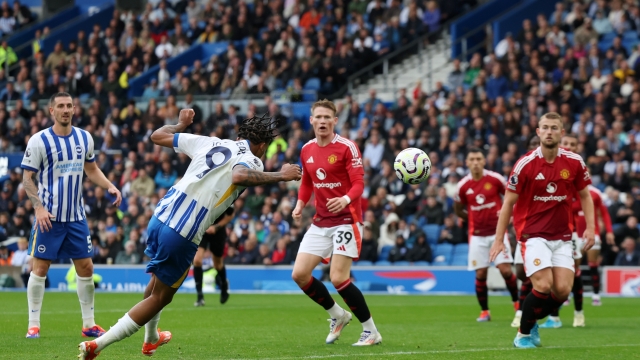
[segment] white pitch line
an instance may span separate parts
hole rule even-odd
[[[446,350],[418,351],[397,352],[369,353],[356,353],[342,354],[320,355],[290,357],[260,358],[262,360],[281,360],[304,359],[326,359],[331,358],[354,357],[359,356],[366,357],[373,356],[378,357],[393,356],[416,355],[441,354],[470,353],[497,351],[524,351],[524,349],[508,348],[485,348],[483,349],[468,349]],[[627,347],[640,347],[640,344],[610,344],[608,345],[564,346],[548,346],[539,348],[539,350],[549,349],[588,348],[604,348]],[[232,360],[252,360],[257,358],[237,358]]]

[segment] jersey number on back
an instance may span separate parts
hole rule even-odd
[[[197,175],[198,179],[202,179],[207,173],[225,164],[229,161],[232,156],[231,150],[225,147],[221,146],[216,146],[211,149],[206,155],[206,165],[210,168]],[[225,158],[220,162],[221,155]],[[218,162],[214,162],[214,156],[216,161]]]

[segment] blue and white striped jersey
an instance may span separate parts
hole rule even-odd
[[[56,218],[52,219],[57,222],[68,222],[84,220],[86,216],[83,205],[82,190],[82,183],[84,167],[84,163],[95,161],[93,137],[86,131],[72,126],[72,133],[67,136],[59,136],[54,133],[52,128],[45,129],[32,136],[29,141],[20,167],[38,173],[39,185],[38,195],[45,209]]]
[[[236,141],[181,133],[174,136],[173,144],[174,150],[188,155],[192,160],[186,172],[178,183],[171,188],[157,206],[154,215],[162,222],[173,229],[187,240],[199,244],[206,230],[227,208],[231,206],[246,188],[232,184],[232,170],[237,165],[245,166],[252,170],[263,171],[263,165],[260,159],[251,153],[248,140]]]

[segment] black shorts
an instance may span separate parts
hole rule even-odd
[[[202,240],[198,246],[205,249],[210,249],[214,256],[219,257],[223,256],[227,236],[226,229],[222,228],[212,235],[204,233]]]

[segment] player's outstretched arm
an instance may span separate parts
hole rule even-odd
[[[85,162],[85,172],[90,180],[95,184],[107,190],[110,194],[115,196],[116,198],[113,204],[117,207],[119,207],[122,200],[121,194],[117,187],[109,181],[101,170],[98,166],[96,162]]]
[[[490,261],[493,262],[501,252],[506,251],[503,241],[505,234],[513,212],[513,208],[519,197],[517,193],[509,191],[506,191],[504,198],[504,202],[501,209],[496,230],[495,240],[490,250]]]
[[[253,186],[267,185],[283,181],[287,181],[300,180],[302,174],[301,169],[298,165],[284,164],[280,172],[265,172],[253,170],[241,165],[235,166],[232,173],[232,183],[236,185],[248,187]]]
[[[595,213],[593,201],[588,187],[585,186],[579,193],[582,210],[583,210],[586,224],[586,229],[583,235],[583,238],[586,242],[584,246],[584,251],[588,251],[595,243]]]
[[[182,109],[179,114],[179,120],[178,124],[174,125],[166,125],[154,131],[150,137],[153,142],[157,145],[169,148],[174,148],[174,134],[184,132],[185,129],[192,124],[195,113],[193,109]]]
[[[50,219],[55,218],[44,207],[38,196],[38,185],[36,172],[24,169],[23,176],[23,184],[25,191],[35,210],[36,221],[41,231],[48,231],[52,226]]]

